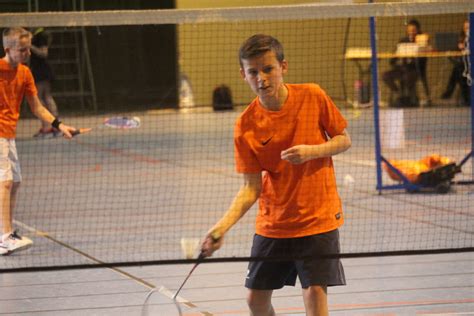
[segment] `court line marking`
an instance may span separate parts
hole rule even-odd
[[[429,316],[431,316],[438,315],[436,316],[443,315],[474,315],[474,312],[466,312],[454,313],[448,312],[450,313],[438,313],[422,314],[419,315]]]
[[[446,229],[462,233],[469,235],[473,235],[474,231],[467,230],[463,229],[459,229],[453,226],[440,224],[433,222],[429,220],[421,219],[414,215],[403,215],[397,214],[391,210],[390,211],[384,210],[375,209],[372,207],[357,205],[346,201],[345,204],[351,207],[358,208],[365,211],[377,214],[377,215],[384,214],[384,216],[390,216],[394,218],[401,219],[417,223],[425,224],[429,226]],[[420,206],[426,208],[430,206]]]
[[[340,312],[344,311],[367,310],[379,309],[413,307],[446,305],[461,304],[469,304],[474,303],[474,299],[462,299],[458,300],[447,300],[407,301],[380,302],[357,304],[335,304],[329,305],[329,312]],[[284,312],[297,313],[306,311],[303,307],[284,307],[280,308],[275,308],[275,312],[280,313]],[[226,310],[215,314],[215,316],[220,315],[226,315],[245,314],[248,310]],[[466,312],[444,313],[437,314],[430,312],[430,314],[421,314],[424,315],[438,316],[445,315],[470,315],[474,313]]]
[[[458,315],[474,315],[474,312],[458,312],[454,313],[451,312],[447,313],[418,313],[416,314],[427,316],[441,316]]]
[[[333,156],[332,159],[335,161],[341,162],[349,164],[362,165],[360,166],[374,167],[376,166],[376,162],[374,160],[370,160],[352,159],[347,158],[340,156],[342,157],[337,156]]]
[[[178,163],[175,161],[171,161],[167,159],[157,159],[147,155],[137,154],[129,152],[123,149],[111,148],[78,140],[77,142],[78,144],[100,152],[108,153],[112,155],[125,157],[137,162],[140,162],[154,164],[165,163],[172,164],[179,167],[189,168],[196,169],[196,167],[187,165],[183,163]],[[368,167],[375,167],[377,163],[373,160],[351,159],[343,157],[333,156],[332,159],[339,162],[350,164],[363,166]],[[218,168],[203,168],[202,171],[204,172],[227,176],[234,177],[236,176],[234,172],[230,173],[228,169]]]
[[[147,155],[137,154],[130,152],[125,149],[111,148],[108,147],[77,140],[78,144],[88,148],[99,152],[103,152],[108,153],[114,156],[124,157],[136,162],[139,162],[147,164],[157,164],[166,163],[178,167],[197,170],[200,172],[228,176],[226,177],[241,178],[234,172],[229,172],[229,169],[225,168],[210,168],[206,167],[202,168],[197,168],[196,166],[188,165],[182,162],[173,161],[169,159],[157,159]]]
[[[22,228],[31,232],[40,237],[45,238],[70,250],[96,263],[101,264],[108,264],[58,239],[52,236],[48,233],[37,229],[17,220],[13,220],[13,223]],[[154,290],[162,295],[171,299],[173,298],[174,293],[172,292],[164,286],[160,286],[159,288],[155,285],[131,274],[119,268],[111,266],[107,267],[107,269],[126,277],[146,287],[150,290]],[[177,296],[176,300],[186,306],[190,308],[197,308],[199,307],[181,296]],[[207,311],[198,311],[201,315],[210,316],[215,315]]]

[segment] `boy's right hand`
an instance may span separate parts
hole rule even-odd
[[[212,254],[222,246],[223,242],[223,236],[217,237],[216,238],[215,233],[209,232],[205,237],[202,244],[201,249],[201,253],[204,257],[208,257],[212,256]]]

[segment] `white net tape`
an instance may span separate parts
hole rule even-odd
[[[297,5],[247,7],[231,8],[154,10],[112,10],[106,11],[64,12],[18,13],[0,13],[0,27],[29,26],[53,27],[64,26],[70,27],[81,26],[132,25],[163,24],[180,24],[226,22],[261,20],[286,20],[295,19],[302,20],[326,18],[338,18],[351,17],[358,18],[374,16],[382,17],[412,15],[449,14],[461,13],[474,11],[474,0],[461,0],[459,1],[427,1],[411,3],[384,3],[362,4],[321,4],[321,3]]]

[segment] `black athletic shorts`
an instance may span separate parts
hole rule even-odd
[[[281,288],[286,285],[294,286],[296,282],[296,277],[299,277],[302,287],[306,288],[312,285],[333,286],[346,284],[344,272],[340,259],[336,258],[315,258],[313,259],[282,261],[255,261],[249,263],[245,286],[251,289],[268,290]],[[264,237],[256,234],[254,238],[251,253],[251,257],[283,257],[288,256],[289,258],[302,257],[308,257],[326,254],[335,254],[340,252],[339,239],[339,233],[337,229],[330,232],[297,238],[287,238],[281,239]]]

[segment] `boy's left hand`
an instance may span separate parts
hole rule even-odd
[[[281,158],[282,160],[286,160],[291,163],[294,164],[301,164],[312,159],[316,158],[315,155],[315,146],[311,145],[299,145],[292,147],[281,152]]]

